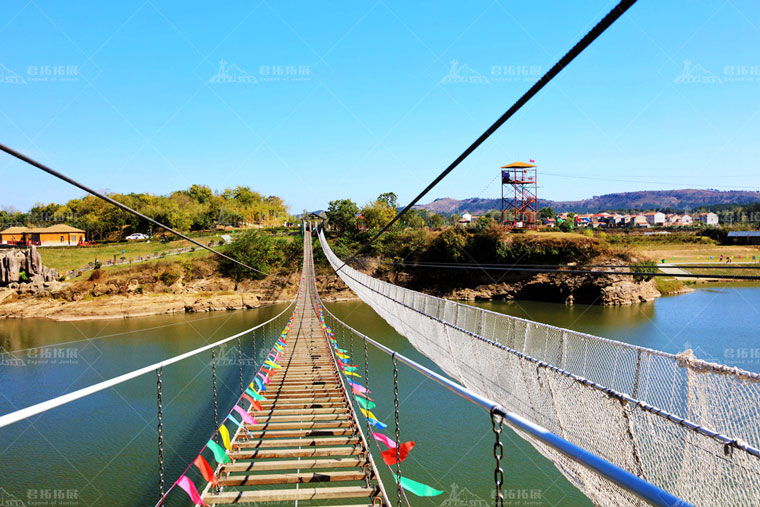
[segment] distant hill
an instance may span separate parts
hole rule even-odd
[[[682,190],[642,191],[607,194],[577,201],[555,201],[539,199],[539,207],[551,206],[556,212],[571,211],[579,213],[587,213],[608,210],[639,210],[671,208],[680,211],[722,204],[746,204],[760,201],[760,191],[727,191],[692,189],[680,189]],[[433,212],[446,214],[467,212],[477,214],[500,208],[500,199],[471,198],[462,200],[447,198],[439,198],[430,203],[416,206]]]

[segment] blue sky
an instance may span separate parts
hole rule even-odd
[[[96,188],[116,192],[147,191],[160,194],[201,182],[216,189],[245,184],[263,193],[281,195],[295,212],[326,207],[327,201],[347,196],[362,204],[384,191],[396,191],[404,204],[445,167],[616,3],[607,1],[563,2],[472,1],[468,2],[314,1],[208,2],[64,2],[33,0],[4,3],[0,32],[0,140]],[[696,187],[760,189],[760,5],[756,0],[641,1],[427,197],[498,197],[498,166],[520,159],[538,161],[541,198],[564,200],[620,191]],[[0,158],[0,205],[26,209],[36,202],[62,202],[82,193],[3,154]]]

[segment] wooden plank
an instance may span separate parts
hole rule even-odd
[[[250,433],[255,437],[262,438],[293,437],[310,437],[333,436],[348,435],[352,434],[352,428],[312,428],[308,429],[290,429],[286,430],[272,429]],[[246,434],[242,434],[238,437],[238,441],[245,441],[250,440],[250,436]]]
[[[302,470],[317,469],[344,468],[353,467],[360,468],[366,463],[366,459],[360,457],[356,458],[335,458],[321,459],[287,460],[276,460],[268,461],[264,460],[254,461],[239,461],[223,465],[222,472],[230,473],[239,472],[251,472],[281,470],[294,470],[298,469]]]
[[[363,471],[324,471],[322,472],[290,473],[247,475],[231,475],[218,480],[219,486],[251,486],[256,485],[289,484],[314,483],[333,482],[356,481],[362,480],[366,477]]]
[[[269,459],[282,458],[305,457],[324,457],[345,456],[360,455],[364,450],[359,446],[352,447],[312,447],[297,449],[269,449],[247,450],[234,450],[228,453],[231,459]]]
[[[254,448],[294,447],[330,446],[343,445],[356,445],[360,441],[358,437],[321,437],[317,438],[306,438],[278,439],[266,440],[268,439],[246,440],[236,439],[233,444],[233,448],[237,447],[245,449]]]
[[[210,493],[203,498],[208,504],[221,504],[266,502],[341,499],[348,498],[373,497],[379,495],[379,488],[374,487],[349,486],[343,487],[308,488],[273,490],[249,491],[223,491],[217,494]]]

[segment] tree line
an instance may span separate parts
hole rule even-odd
[[[109,193],[108,196],[167,226],[184,232],[210,229],[219,225],[235,227],[276,224],[292,218],[283,200],[276,196],[264,196],[246,186],[240,186],[217,193],[204,185],[192,185],[189,189],[175,191],[167,195],[155,195],[148,193],[131,193],[127,194]],[[63,204],[37,204],[26,213],[11,209],[0,210],[0,229],[12,226],[42,227],[58,223],[63,223],[85,230],[89,238],[97,240],[117,240],[132,232],[148,232],[150,223],[92,196],[88,196],[71,200]]]

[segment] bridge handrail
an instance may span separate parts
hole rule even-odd
[[[333,314],[322,302],[317,292],[317,298],[322,304],[322,308],[334,319],[347,329],[373,346],[468,401],[490,412],[498,414],[514,429],[527,433],[571,459],[583,464],[584,466],[637,496],[655,505],[668,506],[686,506],[691,504],[623,469],[562,438],[539,425],[534,423],[523,417],[507,410],[499,404],[485,397],[479,395],[376,341],[348,325]]]
[[[266,325],[279,318],[295,304],[297,297],[280,313],[267,321],[228,337],[215,342],[167,359],[98,383],[16,411],[0,416],[0,428],[1,428],[93,394],[162,368],[216,347],[228,342]]]

